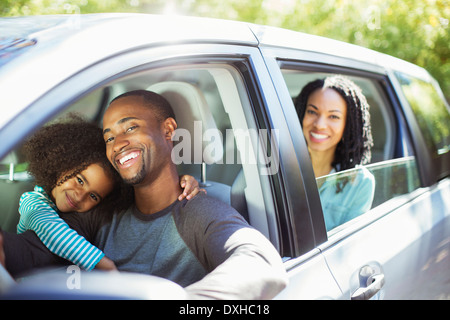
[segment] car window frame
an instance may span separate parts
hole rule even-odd
[[[378,82],[382,91],[383,99],[386,99],[391,108],[397,139],[393,157],[402,156],[406,157],[415,156],[417,162],[417,152],[413,145],[410,133],[406,124],[406,119],[396,93],[396,89],[391,83],[388,71],[383,67],[377,65],[361,62],[355,64],[353,60],[335,56],[330,56],[319,53],[313,53],[290,49],[268,46],[261,49],[280,100],[285,106],[282,111],[288,112],[285,119],[301,127],[281,71],[284,66],[295,66],[303,71],[335,73],[358,76],[371,79]],[[370,224],[393,211],[424,192],[422,189],[417,189],[410,193],[388,200],[377,207],[370,210],[366,213],[344,224],[344,227],[325,235],[318,244],[318,247],[325,248],[335,243]],[[322,206],[310,206],[311,214],[314,218],[314,231],[322,233],[325,228],[323,221],[323,215]],[[315,184],[309,183],[307,192],[309,203],[319,200],[318,190]],[[302,167],[302,174],[312,175],[312,167],[310,164]],[[291,119],[295,113],[295,120]],[[303,133],[300,134],[303,139]]]
[[[272,189],[272,197],[276,202],[280,233],[282,237],[283,247],[280,253],[283,257],[298,257],[314,249],[317,244],[322,242],[325,233],[315,231],[312,221],[310,206],[316,203],[311,204],[306,193],[308,189],[306,186],[307,182],[302,175],[300,162],[307,167],[309,163],[303,152],[299,152],[294,148],[297,137],[292,135],[290,125],[285,116],[277,93],[274,88],[271,75],[262,60],[261,65],[250,75],[254,78],[247,83],[253,83],[252,91],[262,99],[262,105],[265,109],[260,112],[260,129],[264,122],[264,128],[277,129],[279,134],[278,141],[280,168],[278,174],[269,176]],[[305,142],[300,140],[303,145],[303,151],[307,150]]]

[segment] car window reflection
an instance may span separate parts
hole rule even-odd
[[[371,172],[362,166],[353,169],[317,178],[317,182],[327,231],[347,222],[370,210],[374,198],[375,188],[375,179]]]

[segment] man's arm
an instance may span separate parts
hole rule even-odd
[[[190,299],[222,299],[231,300],[240,299],[244,300],[267,299],[272,299],[287,286],[287,275],[280,258],[275,250],[274,253],[265,240],[261,239],[262,235],[255,230],[249,229],[242,229],[233,234],[229,239],[229,243],[233,243],[237,246],[232,251],[229,257],[201,280],[185,288]]]
[[[287,275],[280,256],[269,240],[256,230],[247,224],[245,220],[231,207],[212,198],[205,197],[201,201],[194,199],[184,206],[185,212],[181,213],[177,224],[184,240],[205,267],[210,273],[201,280],[185,288],[190,299],[271,299],[279,293],[287,284]]]

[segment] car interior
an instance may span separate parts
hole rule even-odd
[[[274,201],[267,176],[261,175],[260,170],[265,164],[258,160],[267,156],[266,146],[253,135],[248,133],[257,128],[252,111],[252,104],[246,91],[244,80],[236,68],[231,65],[222,63],[213,65],[183,65],[157,68],[124,77],[107,84],[87,94],[71,105],[54,118],[62,117],[71,112],[81,113],[87,118],[101,126],[102,115],[110,101],[121,93],[138,89],[147,89],[163,95],[173,107],[177,120],[179,131],[184,134],[174,137],[174,151],[172,160],[177,164],[179,174],[189,174],[197,178],[208,194],[232,205],[253,226],[270,239],[276,248],[281,248],[278,236]],[[391,109],[378,83],[371,79],[355,76],[350,76],[362,89],[370,105],[371,118],[374,141],[371,163],[366,166],[376,178],[375,196],[372,208],[392,198],[395,194],[403,194],[416,187],[415,162],[406,156],[395,160],[394,154],[396,131]],[[4,230],[14,233],[19,219],[18,208],[19,197],[22,193],[33,189],[32,177],[26,174],[26,162],[19,147],[0,161],[0,196],[4,207],[0,216],[0,227]],[[293,99],[298,95],[302,87],[310,81],[328,75],[324,73],[293,70],[282,70],[288,89]],[[407,181],[401,181],[395,186],[391,186],[392,174],[404,177]],[[252,181],[251,188],[247,188],[247,181]]]
[[[55,119],[73,112],[80,113],[90,120],[102,125],[101,120],[104,110],[113,98],[125,92],[138,89],[146,89],[159,93],[169,101],[174,110],[179,129],[187,130],[189,134],[174,138],[174,146],[173,160],[177,165],[179,174],[189,174],[196,177],[208,194],[232,205],[248,221],[262,232],[277,245],[278,240],[269,229],[275,227],[275,222],[270,227],[265,212],[267,211],[261,188],[247,188],[246,181],[255,181],[259,186],[258,162],[245,159],[255,160],[256,156],[241,155],[240,150],[260,152],[258,144],[252,135],[248,135],[242,139],[235,139],[234,130],[249,130],[256,127],[244,113],[252,110],[247,96],[243,94],[243,81],[234,67],[223,64],[212,67],[208,65],[184,66],[156,69],[126,77],[110,83],[86,95],[64,110],[62,114],[57,115]],[[21,154],[19,147],[2,159],[0,170],[0,184],[2,203],[6,204],[0,216],[0,226],[4,230],[14,233],[19,219],[18,206],[19,199],[22,193],[33,189],[34,185],[31,177],[26,172],[26,161]],[[181,148],[176,149],[177,144],[182,144]]]
[[[373,138],[372,157],[370,163],[364,166],[371,172],[375,179],[375,192],[372,204],[372,209],[398,195],[406,194],[417,188],[420,184],[416,165],[414,157],[408,154],[402,149],[399,153],[399,148],[396,146],[399,142],[395,119],[392,107],[382,88],[380,83],[375,79],[367,77],[352,75],[345,75],[360,87],[369,104],[370,108],[371,126]],[[311,81],[324,78],[332,73],[318,72],[313,72],[289,69],[282,69],[283,76],[292,99],[294,101],[304,86]],[[359,169],[351,169],[336,174],[332,177],[326,176],[318,178],[318,182],[328,178],[339,180],[351,175],[353,170],[354,171]],[[392,179],[393,175],[397,179]]]

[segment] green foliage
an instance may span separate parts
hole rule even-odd
[[[395,56],[425,67],[440,83],[446,97],[450,101],[450,0],[279,0],[111,0],[0,0],[0,16],[68,13],[117,12],[174,13],[237,20],[271,25],[323,36],[356,44]]]
[[[404,93],[416,116],[419,126],[421,127],[421,131],[425,133],[425,139],[427,143],[432,149],[436,149],[438,155],[442,151],[448,150],[450,135],[450,116],[433,86],[420,80],[408,77],[400,74],[398,77]]]
[[[130,1],[122,0],[0,0],[0,16],[38,15],[55,14],[74,14],[100,12],[108,12],[131,11]]]

